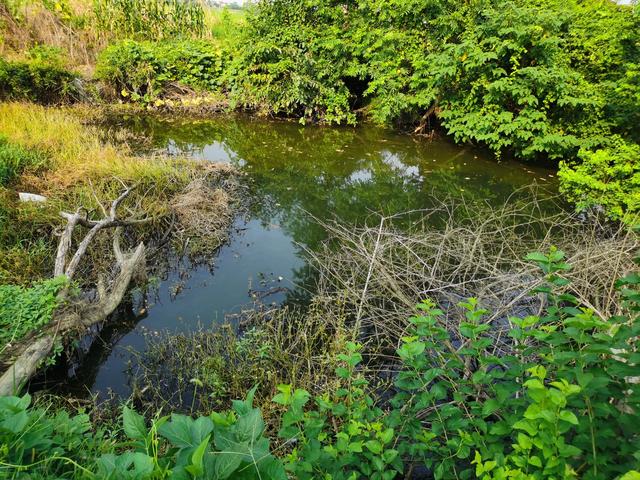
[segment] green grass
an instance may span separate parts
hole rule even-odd
[[[10,143],[4,138],[0,136],[0,186],[5,186],[18,177],[25,169],[35,170],[44,167],[47,162],[46,157],[38,152],[27,150],[21,146]]]
[[[227,43],[228,45],[235,41],[238,41],[243,27],[245,23],[246,15],[245,10],[240,10],[234,9],[213,7],[205,9],[205,33],[213,38]]]

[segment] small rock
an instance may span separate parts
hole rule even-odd
[[[18,191],[20,201],[25,202],[31,201],[32,202],[46,202],[47,198],[41,195],[31,193],[19,192]]]

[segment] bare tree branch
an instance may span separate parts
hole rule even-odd
[[[44,359],[49,356],[57,338],[70,331],[90,327],[101,322],[116,309],[124,297],[135,274],[145,268],[145,245],[141,242],[132,253],[124,253],[120,243],[123,226],[144,224],[155,219],[147,217],[142,219],[129,218],[124,220],[117,218],[117,210],[136,187],[127,187],[120,196],[112,202],[109,211],[98,201],[105,216],[102,220],[89,220],[87,210],[79,207],[74,214],[61,211],[60,215],[68,221],[59,241],[54,268],[54,276],[65,275],[68,279],[72,280],[83,257],[98,233],[107,228],[115,228],[113,239],[113,247],[118,273],[110,288],[105,285],[104,277],[99,275],[97,287],[98,295],[96,301],[85,300],[78,304],[76,308],[54,314],[54,319],[32,342],[20,351],[14,352],[15,356],[13,363],[0,378],[0,396],[15,394],[35,373]],[[67,262],[74,232],[78,225],[89,228],[69,262]],[[63,297],[68,293],[64,291],[59,294]]]

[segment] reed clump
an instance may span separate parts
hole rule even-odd
[[[227,408],[231,401],[257,384],[256,402],[262,409],[268,422],[275,428],[278,414],[271,400],[277,386],[284,383],[318,392],[327,390],[337,385],[335,369],[339,364],[338,355],[343,352],[347,336],[337,318],[327,319],[320,304],[313,303],[305,310],[294,308],[265,309],[260,308],[244,311],[240,334],[237,323],[227,323],[214,328],[203,328],[191,334],[175,334],[146,332],[148,349],[140,354],[131,372],[134,388],[133,401],[146,411],[165,412],[205,413],[222,408]]]

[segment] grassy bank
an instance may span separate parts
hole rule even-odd
[[[79,212],[90,223],[107,215],[108,206],[127,188],[134,187],[121,207],[134,224],[120,227],[124,232],[123,248],[144,242],[150,257],[169,244],[179,248],[189,238],[192,254],[210,252],[224,242],[232,216],[234,174],[231,168],[211,166],[183,159],[133,155],[128,146],[128,133],[120,131],[105,132],[86,123],[88,113],[80,109],[61,109],[22,103],[2,103],[0,109],[0,249],[0,321],[3,331],[0,341],[0,360],[6,365],[21,348],[21,339],[31,337],[52,320],[57,309],[74,304],[74,294],[65,295],[64,302],[56,295],[70,286],[60,278],[48,280],[53,274],[57,248],[68,220],[60,212]],[[114,278],[115,260],[110,231],[98,232],[78,266],[72,285],[90,293]],[[71,248],[79,247],[87,230],[77,228],[71,238]],[[46,197],[44,202],[20,201],[19,191]]]
[[[3,253],[0,262],[0,277],[5,282],[25,283],[48,276],[52,270],[53,253],[57,240],[53,235],[54,229],[63,223],[59,211],[75,211],[80,205],[90,211],[99,208],[97,199],[106,202],[116,198],[122,188],[121,180],[127,184],[138,184],[140,192],[147,193],[132,201],[140,203],[142,208],[151,215],[161,217],[167,214],[170,199],[183,189],[196,175],[196,168],[188,161],[134,157],[128,149],[125,139],[119,140],[116,133],[113,141],[103,140],[97,129],[83,124],[80,116],[69,111],[21,103],[2,103],[0,107],[0,131],[9,148],[22,152],[26,160],[17,176],[1,187],[3,219],[2,242]],[[22,191],[44,195],[49,200],[43,205],[18,201],[16,191]],[[7,156],[4,164],[9,167],[10,162]]]

